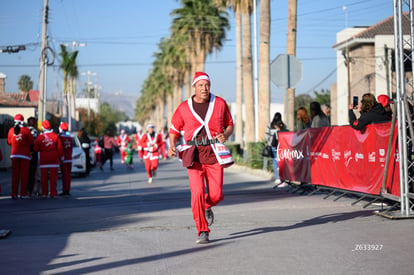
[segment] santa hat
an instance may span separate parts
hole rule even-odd
[[[393,103],[392,99],[391,101],[390,98],[386,95],[379,95],[377,100],[378,100],[379,103],[384,107],[385,107],[391,103]]]
[[[23,115],[19,114],[17,114],[16,116],[15,114],[14,121],[17,123],[22,123],[24,122],[24,118]]]
[[[203,80],[207,80],[210,84],[210,79],[208,75],[206,73],[202,72],[196,72],[192,82],[192,86],[194,86],[198,81]]]
[[[42,122],[42,128],[46,130],[51,128],[51,125],[49,121],[47,120],[46,120]]]
[[[68,124],[65,122],[61,122],[59,128],[61,131],[68,131]]]

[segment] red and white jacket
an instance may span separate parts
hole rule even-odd
[[[59,168],[59,161],[63,156],[63,147],[61,142],[57,134],[53,132],[45,132],[40,135],[37,138],[34,146],[34,150],[40,153],[39,168]]]
[[[128,135],[126,134],[122,135],[119,135],[117,138],[117,143],[119,147],[120,145],[121,150],[126,148],[128,144],[130,141],[130,139]]]
[[[63,148],[63,162],[66,163],[72,163],[72,157],[73,145],[73,141],[71,135],[66,132],[63,132],[59,134],[59,138]]]
[[[144,154],[143,158],[146,159],[154,160],[159,158],[159,150],[157,150],[161,147],[162,141],[162,140],[161,136],[154,132],[154,137],[153,137],[148,133],[143,136],[140,141],[140,146],[143,148]]]
[[[190,141],[195,139],[200,130],[201,130],[204,126],[209,139],[215,139],[216,134],[223,133],[225,128],[234,125],[230,111],[225,100],[210,93],[210,97],[209,106],[204,120],[196,113],[193,107],[193,96],[181,103],[173,115],[171,122],[171,126],[169,133],[179,137],[181,132],[183,132],[185,142]],[[220,143],[214,143],[216,144],[211,144],[211,146],[216,155],[218,162],[223,165],[233,163],[230,153],[224,145]],[[178,150],[185,150],[192,146],[189,145],[184,145]]]
[[[17,136],[14,132],[14,127],[9,130],[8,135],[7,143],[12,147],[10,158],[21,158],[30,160],[31,158],[31,151],[30,149],[34,142],[33,136],[28,128],[22,126],[21,125],[19,134]]]
[[[141,130],[141,132],[137,132],[135,136],[135,141],[137,146],[137,150],[139,151],[143,149],[142,148],[140,142],[142,138],[145,134],[145,132],[144,134]]]

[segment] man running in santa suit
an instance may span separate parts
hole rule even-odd
[[[57,194],[57,186],[58,174],[59,162],[63,155],[63,149],[62,144],[57,134],[53,132],[53,130],[49,121],[45,119],[42,124],[43,133],[38,136],[35,142],[34,149],[35,151],[40,152],[39,165],[41,173],[41,192],[42,198],[47,198],[49,191],[48,185],[49,179],[49,171],[50,173],[50,198],[54,198]]]
[[[223,198],[223,168],[218,162],[219,155],[215,145],[224,143],[231,135],[234,127],[232,118],[227,104],[225,100],[210,93],[210,77],[205,73],[196,71],[192,84],[195,94],[190,97],[186,102],[181,103],[173,115],[169,132],[170,142],[168,153],[170,157],[181,154],[183,162],[183,166],[187,168],[189,178],[191,193],[191,204],[194,219],[198,233],[198,238],[196,243],[204,244],[209,242],[209,226],[214,222],[214,216],[211,207],[217,205]],[[184,132],[184,139],[187,145],[179,147],[185,149],[180,152],[176,145],[182,131]]]
[[[148,178],[148,183],[152,183],[153,178],[155,175],[158,167],[159,161],[159,149],[161,145],[162,141],[160,136],[154,130],[155,126],[150,123],[147,126],[147,132],[141,139],[140,143],[142,148],[143,148],[144,154],[145,167],[147,172]]]
[[[125,149],[126,149],[128,144],[130,141],[130,139],[128,135],[126,134],[124,129],[121,130],[121,135],[119,135],[117,139],[117,143],[120,148],[121,158],[121,163],[124,164],[125,162],[125,158],[126,154]]]
[[[73,141],[71,136],[68,130],[68,124],[65,122],[61,122],[59,129],[59,138],[63,148],[63,159],[61,159],[60,163],[62,182],[62,193],[59,194],[59,196],[70,196],[71,181],[72,161]]]

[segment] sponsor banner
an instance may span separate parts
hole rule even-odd
[[[277,152],[277,156],[279,163],[279,171],[281,179],[293,181],[305,182],[342,189],[377,195],[381,193],[384,172],[386,168],[388,172],[386,183],[386,189],[388,193],[399,196],[399,173],[396,147],[398,135],[394,134],[391,149],[391,156],[388,166],[386,167],[386,158],[390,132],[390,122],[386,123],[368,125],[364,131],[359,131],[347,126],[325,127],[308,129],[298,132],[279,132],[279,144]]]

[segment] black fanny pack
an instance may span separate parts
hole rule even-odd
[[[199,140],[195,140],[187,141],[186,144],[189,145],[201,146],[205,146],[217,143],[219,143],[218,139],[203,139]]]

